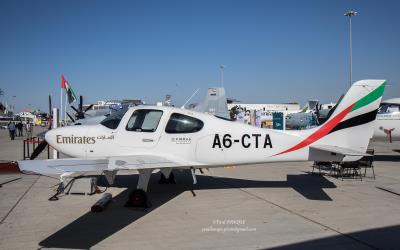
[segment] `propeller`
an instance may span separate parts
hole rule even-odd
[[[69,118],[70,118],[72,122],[75,122],[75,120],[84,119],[85,118],[85,114],[88,110],[92,109],[92,108],[94,104],[89,105],[89,106],[84,109],[83,108],[83,97],[81,94],[79,100],[78,108],[74,107],[75,106],[70,106],[75,112],[75,119],[68,113],[67,114]]]

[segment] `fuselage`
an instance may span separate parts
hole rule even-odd
[[[376,117],[376,110],[379,106],[386,82],[382,80],[362,80],[354,83],[330,117],[325,123],[315,128],[299,131],[287,131],[264,129],[216,117],[212,115],[173,107],[139,106],[113,113],[97,125],[70,126],[51,130],[46,133],[45,139],[53,147],[63,153],[76,158],[98,159],[111,158],[118,156],[134,156],[140,165],[141,156],[147,158],[158,157],[181,167],[192,166],[220,166],[289,161],[329,161],[358,160],[367,150],[369,141],[372,136]]]
[[[87,125],[63,127],[49,131],[46,135],[46,139],[52,147],[72,157],[85,158],[94,158],[129,155],[152,155],[156,154],[171,159],[185,160],[188,165],[217,165],[244,164],[264,162],[282,161],[282,157],[288,161],[299,161],[308,159],[308,150],[302,150],[283,156],[276,155],[302,140],[310,131],[287,132],[276,130],[264,129],[219,118],[211,115],[188,110],[166,107],[139,106],[132,108],[115,120],[118,124],[113,123],[112,118],[97,125]]]
[[[374,133],[374,138],[388,138],[390,133],[393,140],[400,140],[400,98],[396,98],[383,101],[380,106],[376,119]]]

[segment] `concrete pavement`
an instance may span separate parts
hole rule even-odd
[[[103,213],[92,214],[89,209],[101,195],[83,196],[76,195],[64,196],[53,202],[46,200],[53,194],[57,179],[42,176],[22,175],[0,175],[1,182],[17,177],[23,178],[5,185],[0,190],[0,249],[36,249],[41,248],[84,249],[253,249],[398,249],[400,245],[400,193],[396,194],[400,180],[399,153],[392,151],[400,148],[400,143],[387,144],[383,142],[374,142],[370,145],[375,148],[378,155],[375,164],[376,180],[370,178],[342,180],[327,176],[311,175],[311,162],[266,164],[229,168],[215,169],[198,176],[198,185],[194,186],[189,172],[176,172],[177,185],[158,185],[159,172],[152,176],[149,192],[153,207],[146,210],[133,210],[123,206],[131,189],[136,186],[137,174],[123,172],[117,177],[115,185],[106,191],[113,194],[114,200]],[[377,187],[393,188],[392,193]]]

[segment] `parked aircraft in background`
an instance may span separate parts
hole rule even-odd
[[[229,118],[229,114],[226,100],[225,89],[221,87],[209,87],[205,99],[201,103],[197,104],[193,104],[189,106],[189,109],[195,110],[195,111],[207,113],[226,118]],[[86,108],[86,110],[81,108],[77,109],[75,107],[77,114],[81,114],[78,119],[74,119],[71,115],[70,118],[72,121],[72,118],[75,125],[93,125],[98,124],[107,117],[111,114],[118,112],[119,114],[123,114],[127,111],[129,107],[135,106],[137,104],[125,103],[120,103],[120,105],[115,105],[110,107],[106,109],[92,110]],[[172,101],[171,95],[166,95],[165,101],[157,103],[157,106],[173,106]],[[85,110],[80,112],[79,110]],[[78,106],[81,107],[81,104]]]
[[[319,101],[317,100],[309,100],[307,104],[305,105],[301,111],[301,112],[287,114],[285,118],[285,128],[288,129],[293,129],[297,130],[311,128],[317,126],[318,124],[316,109],[318,108]]]
[[[330,116],[334,110],[332,110],[336,105],[336,103],[320,104],[318,100],[309,100],[307,104],[302,110],[301,112],[286,114],[286,129],[299,130],[312,128],[319,125],[323,124]]]
[[[28,119],[32,120],[36,117],[35,116],[32,112],[24,111],[19,113],[16,115],[23,119]]]
[[[400,140],[400,98],[392,98],[394,99],[389,99],[382,102],[377,115],[375,128],[374,133],[374,137],[379,139],[384,138],[391,140]]]
[[[48,160],[18,161],[21,170],[45,174],[54,174],[103,172],[111,185],[117,172],[121,170],[137,170],[139,174],[137,189],[131,192],[128,202],[134,206],[146,206],[147,202],[146,190],[153,171],[158,169],[169,179],[172,169],[191,169],[194,183],[197,183],[194,169],[272,162],[293,161],[346,161],[357,160],[366,154],[369,141],[373,134],[375,115],[380,103],[386,82],[382,80],[362,80],[353,84],[327,121],[322,125],[313,129],[298,131],[287,131],[264,129],[219,118],[213,115],[179,108],[158,106],[139,106],[130,108],[122,115],[118,113],[109,116],[97,125],[68,126],[47,131],[45,141],[58,151],[75,158]]]
[[[196,111],[207,113],[228,119],[230,118],[229,114],[226,95],[225,90],[223,87],[210,87],[207,92],[205,100],[199,104],[195,105],[194,105],[190,108]]]

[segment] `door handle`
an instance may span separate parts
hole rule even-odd
[[[142,139],[142,142],[152,142],[155,140],[151,139]]]

